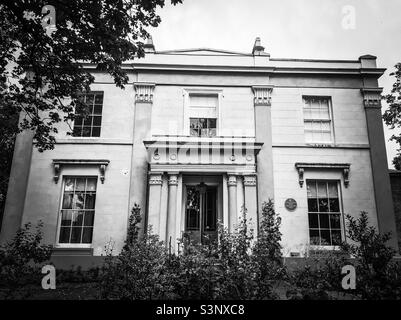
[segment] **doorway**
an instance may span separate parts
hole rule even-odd
[[[197,184],[187,184],[185,188],[185,196],[184,200],[185,206],[185,238],[192,243],[199,243],[206,244],[217,240],[217,233],[218,229],[217,222],[219,214],[218,198],[219,198],[217,185],[209,185],[202,181]]]

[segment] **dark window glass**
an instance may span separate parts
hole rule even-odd
[[[64,188],[62,204],[59,243],[90,243],[92,240],[92,234],[94,222],[96,191],[96,178],[71,178],[67,177],[64,181]]]
[[[103,92],[91,92],[81,96],[82,102],[86,105],[88,109],[85,113],[80,110],[76,110],[74,124],[73,132],[73,136],[78,137],[100,137],[101,129],[102,112],[103,102]]]
[[[207,137],[211,137],[216,136],[216,123],[217,123],[216,119],[210,118],[190,118],[190,135],[192,136]]]
[[[339,198],[338,183],[335,181],[330,181],[308,180],[306,184],[307,186],[309,226],[310,232],[310,243],[316,245],[338,245],[341,241],[341,218]]]

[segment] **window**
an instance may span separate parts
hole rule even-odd
[[[102,114],[103,102],[103,92],[90,92],[82,95],[82,101],[87,105],[88,109],[88,115],[85,117],[76,112],[75,116],[73,132],[73,136],[78,137],[100,137],[101,129]]]
[[[204,137],[211,137],[217,135],[217,116],[218,98],[218,94],[212,93],[189,93],[189,132],[191,136]]]
[[[192,136],[205,137],[211,137],[216,136],[216,119],[198,118],[190,118],[190,135]]]
[[[324,143],[331,142],[333,137],[332,132],[332,125],[330,103],[330,98],[322,97],[303,97],[304,109],[304,115],[305,137],[306,142],[320,143]]]
[[[339,245],[341,241],[341,215],[338,182],[336,181],[307,180],[308,215],[309,219],[309,223],[310,243],[316,245]]]
[[[65,243],[88,244],[92,242],[95,209],[96,191],[97,179],[84,177],[80,178],[67,177],[64,181],[62,205],[61,208],[61,219],[59,237],[59,243]]]

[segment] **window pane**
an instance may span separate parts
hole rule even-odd
[[[94,103],[97,104],[102,104],[103,102],[103,94],[98,93],[95,95],[95,99]]]
[[[94,94],[88,93],[89,94],[85,94],[85,103],[88,105],[92,105],[94,101]]]
[[[339,230],[332,230],[331,234],[332,238],[332,245],[340,245],[341,243],[341,231]]]
[[[215,129],[211,128],[213,129],[209,129],[209,136],[211,137],[215,137],[216,135],[216,129]]]
[[[321,245],[331,245],[330,231],[328,230],[322,230],[320,231],[321,237]]]
[[[318,200],[319,208],[319,212],[329,212],[328,201],[328,199],[326,198],[322,198]]]
[[[94,116],[93,119],[93,126],[100,126],[101,124],[101,116]]]
[[[201,129],[200,134],[201,137],[207,137],[209,134],[209,130],[207,129]]]
[[[92,124],[92,116],[87,116],[87,117],[83,119],[83,122],[84,126],[91,126]]]
[[[70,227],[61,227],[60,230],[60,235],[59,242],[62,243],[69,243],[69,240],[71,229]]]
[[[317,196],[316,182],[314,181],[308,181],[307,184],[307,194],[308,198],[316,198]]]
[[[92,128],[92,132],[91,136],[94,137],[100,137],[101,127],[94,127]]]
[[[76,185],[75,190],[78,191],[85,191],[85,189],[86,179],[84,178],[77,178],[76,181]]]
[[[82,227],[72,227],[71,234],[71,243],[81,243],[81,241]]]
[[[318,197],[321,198],[327,198],[327,186],[326,182],[320,182],[319,180],[318,185]]]
[[[94,191],[96,191],[96,182],[97,182],[96,178],[88,178],[87,180],[87,184],[86,188],[87,192]]]
[[[82,239],[82,243],[90,243],[92,242],[92,238],[93,228],[91,227],[84,227],[83,230]]]
[[[321,230],[322,228],[329,229],[329,215],[327,214],[319,214],[320,226]]]
[[[340,212],[339,203],[339,199],[337,198],[332,199],[328,200],[330,201],[330,212]]]
[[[308,198],[308,211],[311,212],[318,212],[318,201],[319,200],[315,199],[310,198],[309,200]]]
[[[91,127],[89,126],[84,127],[82,128],[82,132],[81,136],[84,137],[89,137],[91,134]]]
[[[99,115],[103,114],[102,113],[102,105],[94,105],[94,109],[93,113]]]
[[[73,223],[72,225],[77,227],[78,226],[82,226],[83,220],[84,211],[74,211],[73,214]]]
[[[73,209],[83,209],[84,207],[84,193],[75,193],[73,199]]]
[[[85,209],[94,209],[95,207],[95,199],[96,195],[93,193],[88,193],[86,194],[85,205]]]
[[[73,193],[71,192],[68,192],[64,193],[62,208],[65,209],[72,209],[73,201]]]
[[[310,236],[310,244],[313,245],[320,245],[320,239],[319,230],[315,230],[311,229],[309,232]]]
[[[208,127],[211,128],[216,128],[216,119],[208,119]]]
[[[74,190],[74,186],[75,180],[71,178],[67,178],[65,179],[64,190],[67,191],[72,191]]]
[[[333,182],[328,182],[329,197],[332,198],[338,198],[338,193],[337,182],[331,181]]]
[[[84,222],[84,226],[93,226],[94,222],[94,211],[86,211],[85,214]]]
[[[74,121],[74,126],[81,126],[83,122],[83,120],[82,116],[75,116]]]
[[[61,226],[71,226],[72,215],[72,211],[68,210],[64,210],[63,209],[62,214]]]
[[[310,212],[309,217],[309,228],[317,228],[315,229],[319,228],[318,221],[318,214],[311,214]]]
[[[330,221],[331,229],[339,229],[341,228],[340,219],[340,215],[338,214],[330,214]]]

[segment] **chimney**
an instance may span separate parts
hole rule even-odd
[[[155,45],[154,47],[152,36],[149,35],[149,36],[146,43],[144,45],[144,49],[145,53],[155,53]]]
[[[255,56],[268,56],[270,55],[263,50],[265,49],[261,44],[260,36],[255,39],[255,42],[252,50],[252,54]]]

